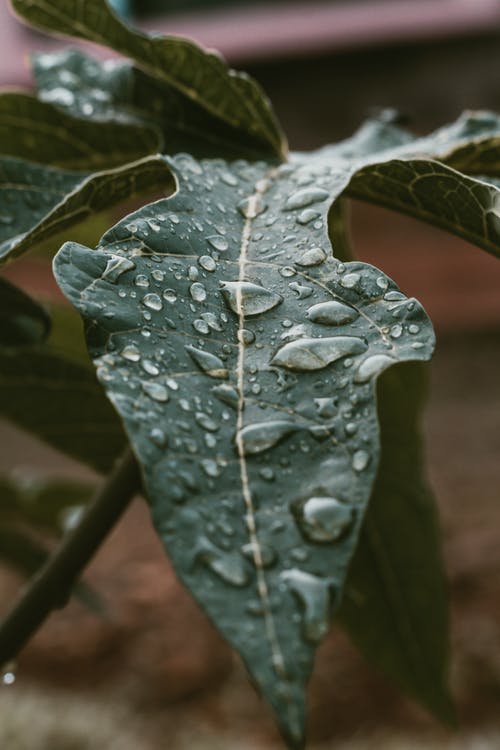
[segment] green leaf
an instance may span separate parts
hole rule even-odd
[[[86,368],[42,349],[25,352],[0,352],[0,414],[18,426],[30,432],[62,452],[92,466],[98,471],[104,472],[111,468],[117,456],[123,451],[126,441],[118,419],[93,374]]]
[[[102,63],[79,50],[70,49],[57,53],[36,55],[31,61],[40,98],[80,117],[103,121],[115,121],[150,125],[161,131],[163,138],[163,151],[168,153],[187,152],[197,157],[256,158],[269,155],[270,147],[249,137],[245,131],[236,129],[208,111],[195,101],[163,81],[151,76],[127,62],[107,61]]]
[[[14,92],[0,94],[0,154],[65,168],[90,171],[112,168],[159,151],[161,144],[161,136],[154,128],[141,125],[113,122],[95,122],[71,116],[53,105],[39,100],[27,94]]]
[[[90,175],[32,163],[9,157],[0,158],[0,263],[17,256],[43,241],[51,238],[79,223],[110,207],[147,190],[162,189],[171,192],[174,186],[170,171],[161,157],[150,157],[113,169]]]
[[[69,242],[54,260],[58,283],[86,320],[88,342],[102,384],[120,413],[142,467],[156,527],[182,579],[245,661],[253,678],[275,710],[283,733],[293,747],[302,747],[304,729],[304,687],[311,669],[316,646],[327,631],[331,615],[337,606],[377,469],[379,448],[374,380],[383,370],[399,361],[428,359],[435,343],[431,326],[418,301],[406,298],[384,274],[366,263],[340,263],[331,256],[327,218],[330,200],[343,188],[345,176],[331,169],[328,161],[300,160],[277,168],[261,163],[196,161],[184,154],[167,160],[176,176],[178,192],[127,217],[103,237],[97,251]],[[110,277],[109,268],[117,255],[132,264]]]
[[[267,155],[280,156],[286,151],[286,145],[275,116],[267,99],[256,82],[247,75],[229,69],[218,54],[206,51],[187,39],[144,34],[131,29],[116,16],[104,0],[86,0],[85,4],[76,0],[61,0],[56,4],[41,0],[12,0],[13,9],[32,25],[50,32],[78,37],[102,44],[132,59],[147,73],[165,84],[169,90],[177,91],[181,96],[234,131],[233,139],[238,143],[249,141]]]
[[[28,346],[39,343],[44,340],[50,330],[50,318],[44,309],[25,293],[4,279],[0,277],[0,347],[13,347]]]
[[[43,564],[48,557],[49,553],[42,543],[24,530],[0,527],[0,559],[5,563],[9,565],[25,576],[33,576]]]
[[[338,617],[364,656],[444,722],[453,723],[454,713],[447,685],[448,656],[449,652],[447,596],[440,546],[439,527],[434,499],[425,477],[420,422],[426,380],[424,366],[412,363],[401,365],[383,374],[378,383],[378,393],[381,440],[381,456],[377,477],[359,541],[348,575],[344,597]]]

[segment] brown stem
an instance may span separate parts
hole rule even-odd
[[[54,609],[60,608],[65,605],[78,578],[100,545],[117,522],[135,494],[141,489],[140,471],[132,451],[128,448],[85,511],[80,522],[62,541],[59,547],[23,590],[11,609],[0,623],[0,667],[15,658],[20,651]]]

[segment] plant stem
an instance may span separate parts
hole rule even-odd
[[[132,451],[127,449],[94,497],[85,511],[79,524],[65,537],[55,552],[22,591],[18,599],[0,624],[0,667],[15,658],[20,651],[53,610],[64,607],[80,574],[127,507],[135,494],[141,489],[140,471]]]

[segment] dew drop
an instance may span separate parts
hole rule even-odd
[[[259,476],[263,479],[267,481],[274,481],[275,477],[275,475],[274,471],[271,467],[267,466],[265,466],[259,470]]]
[[[298,512],[298,522],[304,534],[310,541],[324,543],[337,541],[349,530],[353,522],[353,509],[333,497],[323,497],[311,497],[302,504]]]
[[[251,345],[255,340],[255,335],[252,330],[244,329],[239,329],[237,333],[237,337],[240,342],[246,345]]]
[[[201,313],[201,319],[206,322],[211,329],[219,332],[223,330],[223,329],[217,318],[215,314],[211,312]]]
[[[133,362],[138,362],[141,357],[140,351],[137,346],[133,344],[129,344],[124,347],[120,353],[123,358]]]
[[[339,301],[334,300],[317,304],[310,307],[307,311],[306,315],[312,322],[327,325],[342,325],[353,321],[359,316],[359,312],[354,308]]]
[[[228,584],[238,587],[242,587],[246,585],[250,578],[250,574],[247,561],[239,552],[224,552],[214,545],[207,538],[202,538],[198,545],[198,548],[195,554],[195,558],[202,561],[214,574]]]
[[[149,281],[146,275],[142,274],[138,274],[135,278],[134,280],[134,284],[138,287],[142,288],[146,288],[149,287]]]
[[[324,397],[320,398],[315,398],[314,403],[317,409],[319,416],[323,418],[330,418],[334,416],[337,412],[336,402],[336,398],[332,397]]]
[[[272,309],[282,302],[283,298],[278,294],[258,285],[248,282],[231,282],[221,281],[221,292],[230,308],[238,315],[253,316],[266,312]]]
[[[401,324],[397,324],[393,326],[392,326],[390,330],[390,336],[395,339],[399,338],[402,334],[403,333],[403,329]]]
[[[272,421],[250,424],[242,428],[237,435],[237,445],[240,446],[244,455],[252,455],[260,453],[275,445],[291,433],[298,429],[297,425],[291,421],[283,420],[272,420]]]
[[[196,422],[204,429],[210,432],[216,432],[219,430],[219,426],[215,420],[208,415],[203,412],[195,412],[195,418]]]
[[[297,273],[295,269],[293,267],[289,266],[284,266],[280,268],[279,272],[282,277],[286,278],[293,277]]]
[[[303,635],[306,640],[312,643],[317,643],[327,633],[329,626],[330,594],[331,588],[331,581],[322,579],[298,569],[291,569],[282,573],[281,577],[287,584],[290,590],[297,598],[303,610]]]
[[[357,450],[353,455],[352,462],[352,466],[355,471],[360,472],[364,470],[368,465],[370,461],[370,455],[364,450]]]
[[[143,381],[141,384],[143,390],[149,397],[158,402],[167,402],[169,399],[169,395],[166,387],[162,384],[150,381]]]
[[[186,345],[185,349],[193,360],[203,372],[212,377],[226,379],[228,376],[228,371],[223,362],[220,358],[213,354],[204,350],[198,349],[190,345]]]
[[[222,468],[215,460],[211,459],[202,459],[201,464],[202,468],[206,475],[212,478],[215,478],[220,476],[222,472]]]
[[[305,208],[315,203],[324,201],[328,198],[329,194],[327,191],[321,188],[304,188],[304,189],[297,191],[287,198],[284,206],[284,210],[293,210],[301,208]]]
[[[267,207],[267,205],[259,194],[255,194],[239,202],[237,206],[239,212],[247,219],[254,219],[265,211]]]
[[[168,441],[167,437],[165,433],[162,429],[156,427],[151,430],[150,434],[150,438],[153,443],[159,447],[162,448],[166,447]]]
[[[208,255],[203,255],[198,260],[199,265],[207,272],[211,272],[215,271],[216,267],[215,259]]]
[[[320,216],[318,212],[312,209],[304,209],[298,216],[296,219],[297,223],[301,225],[306,225]]]
[[[415,334],[419,333],[420,329],[420,327],[419,326],[415,324],[411,324],[408,329],[410,334]]]
[[[401,301],[406,300],[406,295],[399,291],[393,290],[391,290],[385,294],[383,298],[384,300],[393,302],[394,301]]]
[[[165,272],[160,269],[154,269],[151,274],[153,279],[159,282],[162,282],[165,278]]]
[[[296,293],[299,299],[303,299],[308,297],[312,294],[313,290],[312,288],[301,284],[297,282],[291,282],[289,285],[290,289]]]
[[[242,546],[241,549],[242,554],[248,559],[252,561],[257,567],[264,567],[264,568],[272,566],[275,562],[277,558],[276,551],[269,545],[256,542],[251,542]]]
[[[355,288],[360,280],[360,274],[354,272],[346,274],[341,278],[340,283],[343,287],[347,289],[351,289]]]
[[[238,407],[239,400],[239,396],[238,392],[234,387],[227,384],[222,384],[213,388],[212,387],[212,392],[219,400],[235,409]]]
[[[162,301],[158,294],[154,293],[146,294],[142,301],[142,303],[148,308],[155,311],[161,311],[163,307]]]
[[[122,274],[128,271],[135,269],[135,263],[129,259],[118,255],[112,255],[108,261],[105,269],[102,274],[102,278],[112,283],[116,283]]]
[[[229,244],[227,240],[223,237],[219,235],[214,235],[206,238],[209,243],[212,247],[218,251],[223,252],[228,250]]]
[[[205,301],[207,297],[207,293],[205,288],[202,283],[197,282],[192,284],[189,290],[191,296],[193,300],[197,302],[201,302]]]
[[[367,350],[367,345],[363,340],[357,337],[345,336],[335,336],[337,337],[313,338],[303,338],[287,343],[281,347],[271,361],[272,365],[278,365],[292,370],[305,371],[321,369],[334,362],[349,355],[360,354]]]
[[[301,267],[309,267],[316,266],[324,262],[326,258],[326,252],[321,248],[317,246],[310,248],[304,252],[299,259],[294,262]]]
[[[174,289],[165,289],[162,295],[164,300],[171,304],[172,304],[176,303],[177,299],[177,295]]]

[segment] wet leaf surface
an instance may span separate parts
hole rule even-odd
[[[102,384],[122,417],[142,467],[156,527],[180,576],[245,661],[255,681],[276,712],[282,731],[292,746],[301,747],[304,731],[304,687],[311,669],[316,645],[326,633],[341,593],[377,469],[379,453],[378,425],[374,384],[377,376],[397,361],[428,359],[434,340],[429,320],[417,300],[407,298],[381,271],[361,262],[340,263],[333,257],[328,237],[327,216],[331,200],[345,184],[345,177],[325,161],[300,161],[277,168],[264,163],[198,161],[183,154],[167,160],[179,182],[177,195],[142,208],[105,234],[96,251],[68,242],[54,261],[59,284],[86,320],[88,342]]]
[[[203,121],[202,113],[208,114],[207,125],[223,123],[222,136],[231,137],[237,143],[246,142],[267,156],[281,156],[286,150],[286,144],[269,102],[256,82],[247,75],[230,69],[216,52],[204,50],[189,40],[178,37],[166,37],[145,34],[134,30],[122,22],[112,11],[104,0],[88,0],[83,4],[77,0],[61,0],[55,5],[45,0],[12,0],[12,6],[19,15],[33,25],[53,33],[68,35],[103,44],[132,59],[140,68],[163,84],[160,88],[161,96],[169,95],[180,114],[179,120],[185,119],[183,109],[189,114],[197,109],[197,119]]]

